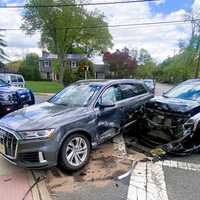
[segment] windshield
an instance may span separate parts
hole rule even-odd
[[[86,83],[82,84],[84,83],[80,84],[76,84],[69,86],[53,97],[49,102],[60,105],[73,106],[87,106],[92,99],[99,90],[100,90],[101,86],[93,84]]]
[[[0,79],[0,87],[6,86],[10,85],[8,84],[4,81]]]
[[[165,97],[174,98],[178,98],[186,100],[200,101],[200,85],[194,84],[181,84],[175,87],[165,94],[164,95]]]

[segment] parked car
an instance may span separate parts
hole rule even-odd
[[[67,87],[53,97],[47,102],[21,109],[4,117],[0,122],[0,133],[1,141],[0,150],[4,157],[10,161],[20,166],[31,168],[41,168],[50,167],[58,165],[65,170],[77,170],[84,166],[88,161],[91,149],[121,132],[126,130],[137,121],[137,113],[146,102],[153,96],[141,81],[129,80],[105,80],[101,81],[95,80],[79,81]],[[5,145],[7,140],[9,140],[9,145]]]
[[[152,79],[143,79],[144,84],[148,87],[153,94],[155,94],[155,86],[156,84],[154,80]]]
[[[4,81],[0,79],[0,116],[4,115],[11,112],[21,108],[26,105],[33,105],[35,102],[33,93],[29,89],[21,88],[16,87],[12,86]]]
[[[184,82],[178,85],[167,92],[163,94],[163,96],[153,98],[146,104],[145,111],[145,117],[143,122],[140,122],[144,125],[140,127],[140,133],[139,135],[140,141],[144,143],[149,146],[153,147],[160,146],[161,149],[167,153],[179,155],[185,155],[189,154],[193,152],[200,151],[200,86],[200,79],[192,79]]]
[[[13,86],[18,87],[24,88],[25,86],[25,81],[22,75],[18,74],[4,73],[0,73],[0,79],[5,81],[7,83]]]

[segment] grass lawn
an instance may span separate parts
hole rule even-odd
[[[56,93],[63,89],[64,87],[63,85],[57,82],[49,81],[26,81],[26,88],[28,88],[32,90],[33,92],[40,93]]]

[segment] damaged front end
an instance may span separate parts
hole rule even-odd
[[[166,154],[171,154],[175,155],[184,156],[196,152],[200,152],[200,114],[197,114],[191,117],[191,113],[179,113],[173,112],[165,111],[151,108],[147,106],[144,113],[144,116],[142,120],[143,125],[140,131],[139,138],[140,142],[152,148],[151,153],[154,156],[163,156]]]

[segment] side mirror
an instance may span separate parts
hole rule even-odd
[[[107,100],[108,101],[104,101],[100,103],[99,102],[99,107],[102,108],[110,107],[114,107],[115,105],[113,101]]]

